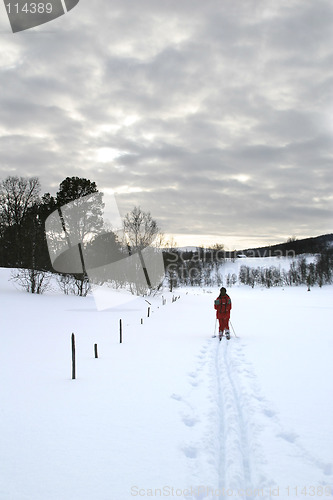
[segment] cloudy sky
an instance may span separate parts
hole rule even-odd
[[[125,213],[137,205],[151,212],[165,233],[173,236],[178,244],[224,243],[230,249],[280,242],[291,236],[306,237],[332,232],[333,40],[333,9],[331,0],[82,0],[73,10],[52,22],[25,32],[12,34],[3,2],[0,9],[0,180],[10,175],[39,176],[43,192],[55,194],[61,181],[68,176],[86,177],[96,182],[99,189],[108,193],[115,191],[121,212]]]

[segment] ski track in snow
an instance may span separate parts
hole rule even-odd
[[[252,492],[259,490],[264,492],[275,486],[274,481],[268,478],[261,470],[264,464],[264,460],[260,445],[258,432],[251,418],[251,396],[246,390],[242,390],[239,384],[239,378],[235,365],[242,366],[245,376],[251,379],[253,375],[244,362],[239,363],[235,357],[237,340],[227,341],[224,337],[215,350],[215,373],[217,384],[217,402],[219,414],[218,459],[218,491],[228,490],[241,499],[248,499],[253,498]],[[269,498],[267,495],[261,498]]]
[[[220,411],[220,433],[219,470],[220,474],[219,481],[219,488],[225,488],[235,490],[238,488],[250,485],[250,478],[249,447],[247,434],[241,407],[239,403],[237,391],[230,371],[229,356],[229,342],[222,338],[221,344],[216,351],[216,372],[218,384],[218,404]]]
[[[265,453],[265,429],[273,433],[273,439],[283,441],[288,448],[287,455],[315,472],[322,480],[318,483],[324,487],[332,484],[332,465],[323,463],[302,446],[297,433],[283,428],[273,404],[269,402],[261,392],[253,366],[246,359],[241,340],[232,338],[229,342],[223,337],[221,343],[217,338],[213,340],[209,339],[201,349],[196,369],[189,373],[189,392],[185,397],[173,393],[171,397],[183,404],[185,408],[181,413],[182,422],[188,429],[193,430],[195,438],[182,445],[182,450],[188,460],[192,478],[198,478],[198,484],[190,496],[184,496],[188,500],[205,500],[230,496],[231,492],[234,498],[245,500],[257,498],[270,499],[272,491],[280,486],[277,480],[272,477],[269,460]],[[196,393],[205,377],[199,377],[203,371],[207,372],[209,383],[208,410],[202,414],[206,419],[201,441],[194,428],[202,421],[198,414],[208,405]],[[289,499],[297,496],[288,495]]]

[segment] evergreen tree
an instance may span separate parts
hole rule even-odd
[[[68,177],[61,182],[59,190],[56,195],[56,203],[61,215],[64,220],[64,225],[70,231],[72,239],[78,242],[85,242],[89,238],[99,233],[103,227],[104,223],[103,218],[103,212],[104,204],[102,200],[103,194],[98,191],[96,183],[84,178],[74,177]],[[68,208],[66,205],[71,202],[75,207]],[[95,195],[89,197],[88,195]]]

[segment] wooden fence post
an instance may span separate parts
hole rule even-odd
[[[98,353],[97,344],[94,344],[94,349],[95,359],[99,358],[98,357]]]
[[[72,379],[76,379],[76,366],[75,349],[75,336],[73,332],[71,337],[72,355]]]

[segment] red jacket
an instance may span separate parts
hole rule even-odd
[[[215,310],[217,311],[216,316],[218,318],[229,318],[230,316],[230,311],[232,307],[231,300],[230,298],[227,294],[223,296],[221,295],[215,300],[214,305]]]

